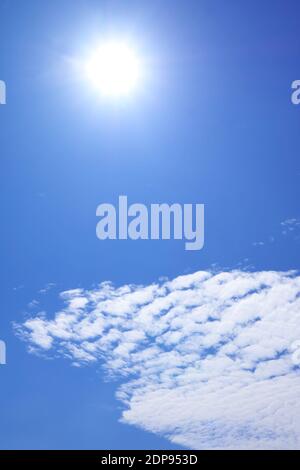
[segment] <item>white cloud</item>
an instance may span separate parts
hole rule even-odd
[[[291,345],[300,339],[300,277],[296,273],[234,271],[217,273],[198,272],[147,286],[126,285],[118,288],[107,282],[92,290],[75,289],[62,293],[63,308],[50,319],[43,315],[29,319],[17,329],[29,344],[30,349],[63,355],[77,365],[99,361],[109,375],[123,375],[123,383],[117,395],[124,405],[122,421],[166,437],[173,442],[192,448],[207,449],[228,448],[241,449],[300,449],[300,370],[292,360]]]
[[[299,239],[300,223],[300,219],[298,218],[289,218],[282,222],[281,221],[282,233],[284,235],[292,234],[297,238],[295,239]]]

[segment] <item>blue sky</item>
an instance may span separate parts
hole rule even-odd
[[[295,1],[238,2],[234,1],[121,1],[63,0],[18,2],[1,0],[0,77],[7,84],[7,105],[0,107],[1,164],[2,261],[1,266],[2,306],[0,320],[0,338],[7,343],[7,365],[0,368],[1,431],[0,448],[101,448],[105,449],[178,448],[178,441],[168,439],[168,432],[156,425],[148,432],[150,425],[135,421],[119,422],[124,404],[114,397],[123,379],[109,380],[97,362],[85,367],[70,367],[70,361],[48,356],[48,360],[27,352],[27,345],[14,334],[13,322],[22,324],[42,310],[51,318],[60,306],[59,293],[80,287],[88,292],[104,280],[119,286],[139,284],[147,286],[165,276],[170,279],[217,266],[219,270],[282,271],[299,268],[299,204],[300,152],[299,130],[300,108],[291,104],[291,83],[299,77],[299,4]],[[119,194],[127,194],[130,202],[205,203],[205,248],[198,252],[186,252],[181,241],[99,241],[95,235],[97,205],[103,202],[116,203]],[[148,73],[144,84],[131,99],[113,103],[99,98],[71,66],[72,59],[86,52],[98,37],[128,37],[145,61]],[[29,305],[35,299],[39,305]]]

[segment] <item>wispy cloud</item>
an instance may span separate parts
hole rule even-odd
[[[300,448],[300,369],[291,358],[291,345],[300,339],[300,277],[296,273],[232,271],[219,273],[199,272],[145,286],[126,285],[118,288],[107,282],[92,290],[76,289],[61,293],[63,307],[50,318],[44,314],[29,319],[17,327],[19,334],[29,343],[31,351],[43,351],[50,355],[55,353],[67,358],[77,365],[100,362],[105,369],[108,377],[117,375],[124,378],[116,396],[124,403],[122,421],[164,436],[174,442],[191,448],[208,449],[224,448],[281,449]]]
[[[258,242],[253,242],[253,244],[252,245],[256,247],[264,246],[265,244],[265,242],[260,241]]]
[[[39,294],[45,294],[55,287],[56,285],[57,284],[50,282],[52,283],[47,283],[43,288],[39,290]]]
[[[288,237],[290,241],[298,242],[300,239],[300,218],[292,217],[293,218],[288,218],[281,222],[279,226],[276,231],[275,235],[270,235],[267,239],[253,242],[251,246],[258,247],[265,247],[277,241],[285,240],[286,237]]]
[[[298,218],[289,218],[291,219],[287,219],[281,223],[282,233],[283,235],[287,235],[292,234],[294,235],[296,239],[299,239],[300,231],[300,219]]]

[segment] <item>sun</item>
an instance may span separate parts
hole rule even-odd
[[[93,85],[104,95],[115,97],[129,95],[136,87],[141,73],[139,60],[134,50],[128,44],[121,42],[112,41],[100,45],[91,55],[86,62],[85,67],[86,75]]]

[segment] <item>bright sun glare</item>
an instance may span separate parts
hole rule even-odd
[[[113,96],[120,96],[130,94],[136,86],[140,75],[140,64],[134,50],[124,43],[112,42],[108,42],[97,48],[86,63],[86,70],[87,76],[94,86],[101,91],[104,95]]]

